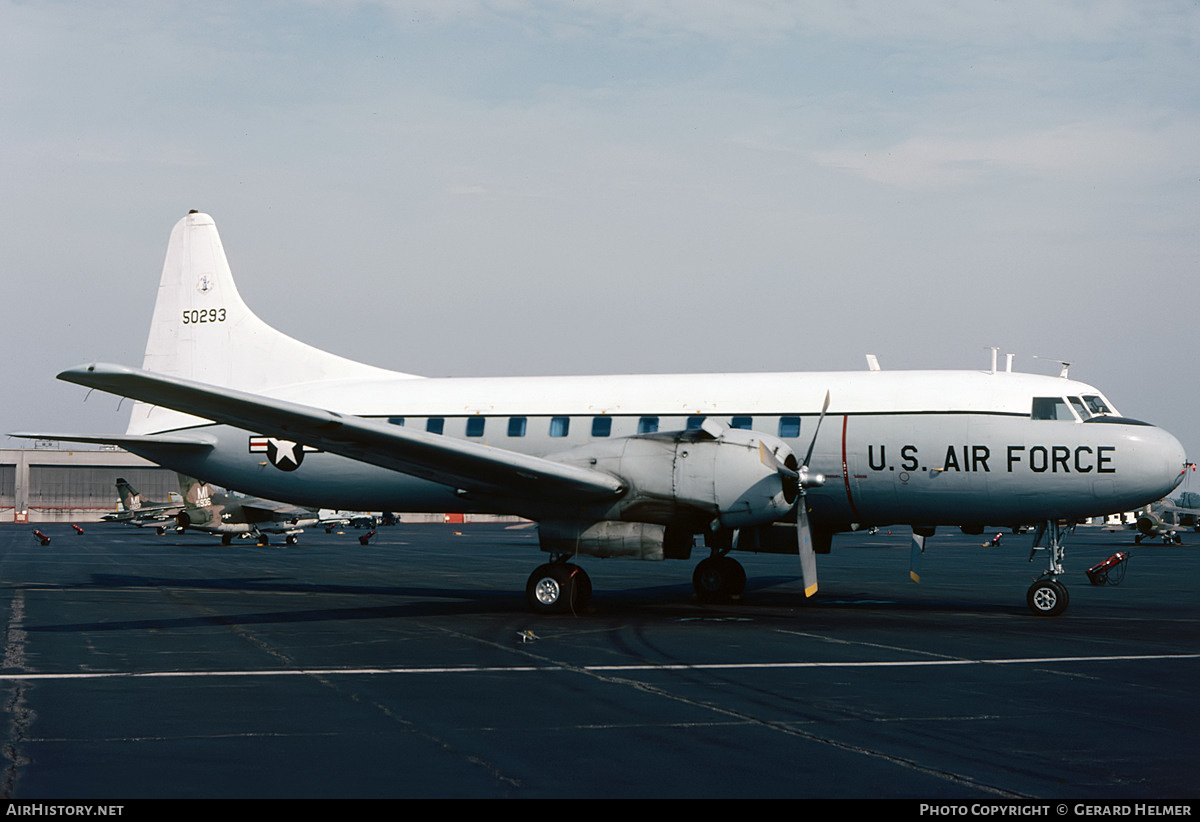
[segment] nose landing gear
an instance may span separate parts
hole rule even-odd
[[[1064,528],[1056,521],[1051,520],[1040,526],[1034,539],[1029,561],[1032,562],[1038,550],[1046,550],[1049,555],[1049,568],[1028,588],[1026,600],[1030,611],[1037,616],[1051,617],[1061,615],[1066,609],[1069,603],[1069,594],[1065,586],[1057,579],[1063,572],[1062,562],[1065,552],[1062,543]],[[1047,541],[1047,545],[1043,547],[1039,546],[1044,537]]]

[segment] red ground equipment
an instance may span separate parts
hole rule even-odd
[[[1125,552],[1118,552],[1088,569],[1086,573],[1092,585],[1118,585],[1122,580],[1126,571],[1126,564],[1129,558],[1129,554]]]
[[[33,533],[35,537],[43,547],[49,544],[51,540],[49,536],[46,535],[38,529],[34,529]]]

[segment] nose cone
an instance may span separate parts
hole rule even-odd
[[[1119,485],[1122,491],[1137,499],[1129,504],[1135,507],[1163,498],[1178,486],[1182,480],[1187,466],[1187,459],[1183,446],[1178,439],[1163,429],[1148,425],[1128,426],[1123,438],[1124,444],[1121,449],[1127,452],[1121,462],[1128,461],[1117,474]]]

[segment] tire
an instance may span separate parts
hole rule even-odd
[[[727,557],[709,557],[697,564],[693,574],[693,585],[697,595],[702,601],[711,602],[725,601],[740,596],[745,587],[746,578],[744,569],[737,561]]]
[[[592,589],[589,576],[580,567],[569,563],[549,563],[538,567],[529,577],[526,588],[527,599],[532,610],[537,613],[548,614],[573,612],[577,613],[586,609],[590,601]]]
[[[722,597],[725,584],[725,573],[718,559],[710,557],[705,559],[698,563],[694,570],[693,577],[693,585],[698,598],[705,602],[719,601]]]
[[[1066,609],[1069,603],[1069,595],[1065,586],[1055,580],[1047,579],[1036,581],[1027,591],[1027,604],[1031,612],[1037,616],[1052,617],[1061,615]]]
[[[735,560],[727,556],[722,558],[722,562],[726,569],[727,581],[726,594],[732,599],[739,599],[745,588],[746,582],[746,578],[745,569]]]

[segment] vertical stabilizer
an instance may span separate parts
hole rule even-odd
[[[140,509],[142,504],[142,499],[140,494],[123,478],[118,478],[116,484],[123,511],[136,511]]]
[[[282,386],[337,379],[391,379],[410,376],[363,364],[315,348],[279,332],[258,318],[243,301],[237,289],[214,221],[207,213],[191,212],[172,228],[142,368],[153,372],[251,392],[266,392]],[[153,433],[198,423],[196,418],[173,411],[136,403],[127,429],[130,434]]]
[[[195,525],[200,525],[212,519],[212,490],[208,483],[187,476],[181,473],[177,473],[180,489],[183,499],[186,516],[189,523]]]

